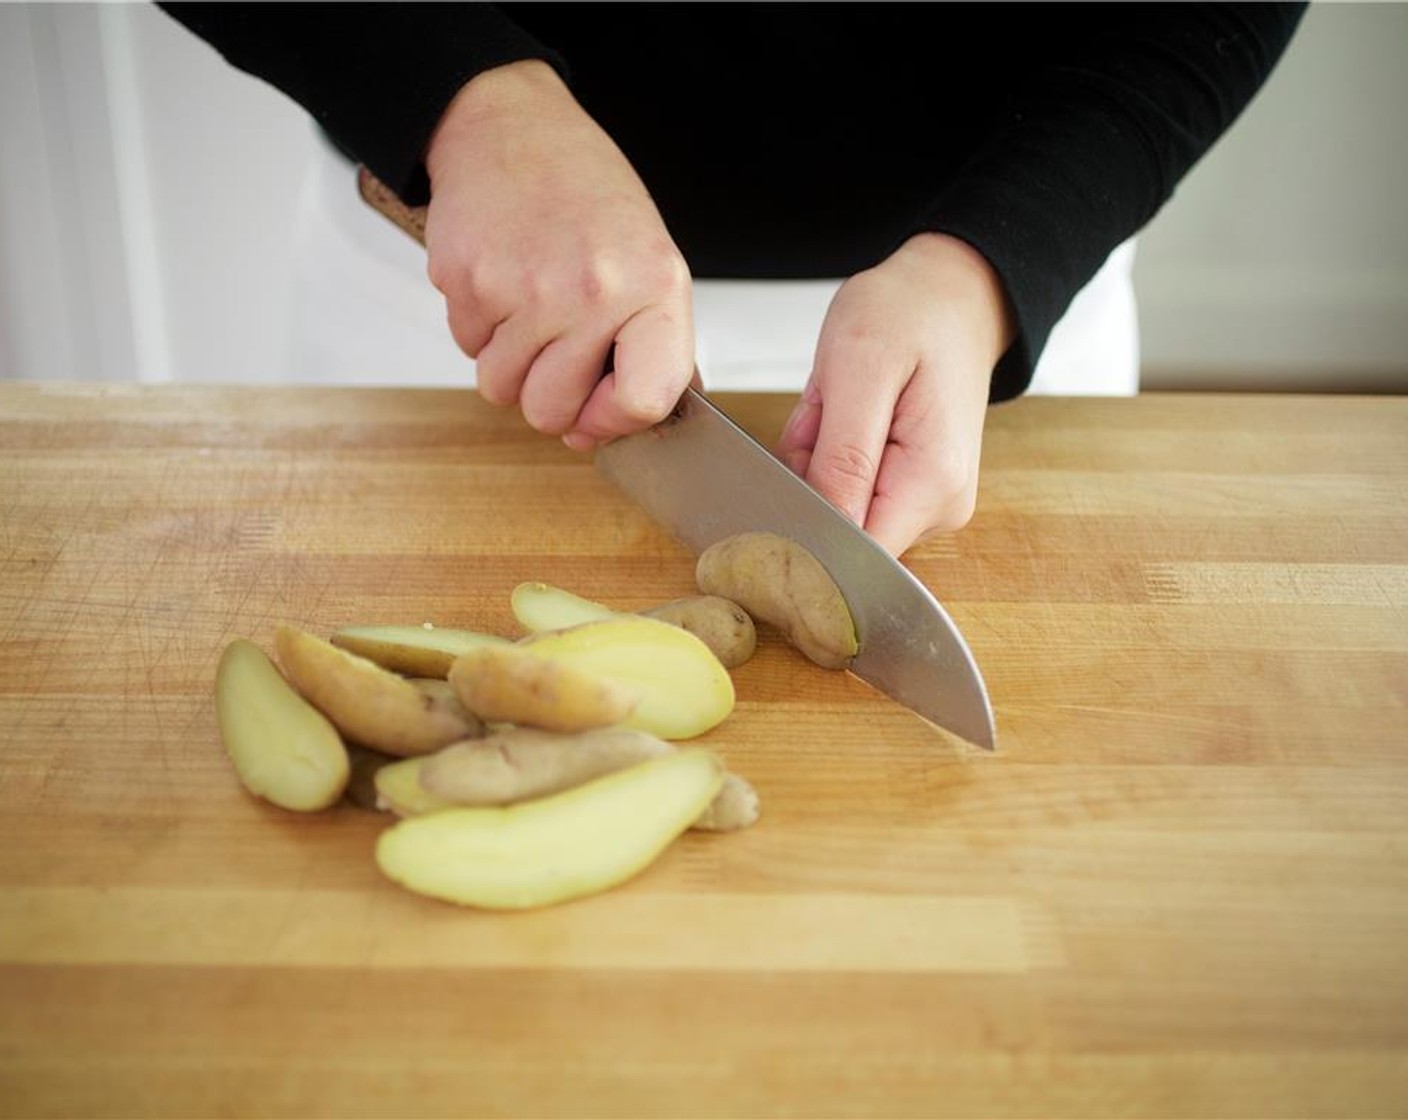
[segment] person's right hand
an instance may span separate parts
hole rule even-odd
[[[430,280],[446,297],[449,327],[460,349],[476,360],[479,393],[492,403],[519,406],[528,423],[579,450],[652,425],[670,412],[694,373],[694,335],[689,271],[645,188],[621,151],[579,105],[551,67],[534,59],[487,70],[467,83],[445,111],[424,158],[432,187],[425,232]]]

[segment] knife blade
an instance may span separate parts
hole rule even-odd
[[[859,649],[849,671],[927,721],[983,749],[995,749],[995,724],[985,682],[963,635],[929,589],[873,539],[777,459],[702,394],[689,388],[670,417],[653,428],[603,444],[596,451],[596,468],[696,555],[716,541],[745,531],[770,531],[790,538],[814,554],[836,582],[854,617]]]
[[[765,530],[789,537],[813,553],[835,580],[854,617],[859,649],[849,671],[934,725],[989,751],[995,749],[995,726],[986,686],[972,653],[954,622],[928,589],[870,537],[788,469],[695,389],[687,389],[671,416],[654,428],[605,444],[596,451],[596,467],[696,554],[718,539],[749,530]],[[358,166],[357,185],[361,199],[420,243],[425,241],[426,208],[407,206],[364,166]]]

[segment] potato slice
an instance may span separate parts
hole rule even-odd
[[[792,540],[773,533],[749,532],[720,540],[704,551],[697,561],[696,576],[700,590],[732,599],[756,619],[776,627],[802,653],[817,664],[830,669],[845,668],[858,651],[856,631],[849,608],[832,578],[810,552]]]
[[[528,637],[518,645],[536,656],[566,664],[613,682],[637,697],[637,705],[623,723],[666,739],[685,739],[700,735],[720,723],[732,711],[736,697],[730,675],[707,646],[693,634],[658,620],[631,615],[619,616]]]
[[[542,658],[523,648],[511,646],[506,648],[488,647],[469,651],[456,660],[449,673],[449,683],[467,708],[485,721],[500,721],[561,732],[574,732],[609,726],[626,718],[636,706],[637,698],[628,688],[564,661]]]
[[[252,793],[288,810],[306,811],[322,809],[338,801],[348,783],[350,770],[348,754],[334,725],[292,688],[257,644],[238,638],[225,648],[217,669],[215,692],[218,721],[222,740],[241,782]]]
[[[432,756],[418,756],[394,761],[382,766],[375,774],[376,806],[378,810],[391,812],[400,817],[419,816],[451,807],[455,804],[428,791],[421,780],[424,765]]]
[[[471,649],[492,645],[512,645],[508,638],[466,630],[427,626],[391,625],[364,625],[343,627],[330,636],[331,644],[368,659],[391,671],[409,676],[444,679],[456,657]]]
[[[348,739],[399,758],[429,753],[453,742],[483,734],[482,725],[457,706],[448,706],[403,678],[358,655],[345,651],[318,637],[287,625],[280,625],[274,635],[280,663],[299,692],[333,722]]]
[[[699,748],[664,755],[559,794],[509,807],[451,809],[401,821],[382,834],[376,846],[376,862],[385,875],[414,892],[458,904],[497,909],[523,909],[553,904],[607,890],[642,872],[696,819],[720,790],[724,769],[716,756]]]
[[[484,738],[455,744],[418,761],[420,787],[442,803],[470,806],[508,805],[556,793],[676,750],[671,743],[634,729],[613,726],[569,735],[529,728],[514,727],[492,733]],[[749,782],[727,771],[720,792],[691,827],[709,831],[733,831],[754,824],[760,816],[759,796]]]
[[[531,633],[563,629],[616,616],[619,612],[600,603],[589,600],[556,586],[541,582],[525,582],[516,586],[510,595],[510,605],[515,618]]]
[[[693,633],[706,643],[726,668],[734,668],[748,660],[756,649],[756,634],[753,621],[739,605],[719,596],[699,595],[684,597],[633,613],[663,621]],[[511,603],[516,619],[532,633],[562,629],[629,613],[616,611],[606,605],[583,598],[561,588],[540,582],[519,584],[512,594]]]

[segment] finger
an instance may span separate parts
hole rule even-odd
[[[858,524],[864,525],[887,441],[896,400],[908,371],[901,378],[875,366],[887,360],[885,353],[867,355],[873,363],[868,365],[853,354],[838,353],[828,357],[818,352],[817,386],[822,400],[817,434],[804,477],[811,486]]]
[[[541,432],[560,435],[572,429],[582,408],[602,377],[612,345],[611,335],[584,335],[579,332],[553,339],[534,359],[521,388],[519,402],[523,414],[529,425]]]
[[[614,370],[599,382],[583,406],[567,442],[572,446],[588,445],[644,429],[664,418],[675,406],[694,374],[692,321],[687,303],[680,305],[652,305],[633,315],[616,333]]]
[[[471,282],[469,269],[455,262],[453,253],[433,250],[427,258],[427,272],[432,284],[444,296],[449,330],[455,342],[466,355],[476,360],[501,323],[512,316],[514,308],[503,301],[492,299],[480,286]]]
[[[976,431],[968,431],[966,424],[956,422],[933,395],[931,387],[916,379],[900,397],[865,525],[867,532],[896,557],[928,534],[959,529],[972,517],[976,500],[978,460],[980,454],[982,414],[978,414]]]
[[[525,316],[515,316],[499,324],[486,344],[480,350],[476,363],[476,382],[479,393],[489,403],[504,406],[517,404],[530,369],[540,353],[553,342],[552,334],[542,329]]]
[[[925,486],[933,484],[926,477],[926,470],[921,459],[912,448],[891,444],[886,450],[864,528],[883,547],[897,558],[932,527]]]
[[[893,555],[898,556],[924,537],[961,528],[972,518],[976,500],[976,475],[972,487],[965,483],[950,487],[943,480],[944,465],[918,449],[891,444],[885,455],[865,525],[865,530]]]
[[[820,429],[821,411],[821,400],[814,380],[809,380],[798,402],[783,428],[777,444],[777,454],[795,474],[805,477]]]
[[[470,358],[477,360],[490,341],[499,324],[493,319],[474,313],[447,301],[447,324],[452,337],[462,352]]]

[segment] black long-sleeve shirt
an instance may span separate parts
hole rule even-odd
[[[736,278],[843,277],[875,264],[918,231],[948,232],[975,246],[998,271],[1015,312],[1019,336],[993,376],[994,401],[1023,391],[1054,323],[1112,250],[1148,223],[1192,166],[1228,128],[1267,79],[1304,13],[1305,3],[1194,4],[1137,2],[1104,4],[422,3],[161,3],[163,9],[218,49],[232,65],[269,81],[307,109],[339,145],[414,204],[428,198],[423,152],[445,106],[466,81],[486,69],[525,58],[545,59],[559,70],[582,105],[617,142],[640,174],[695,276]]]

